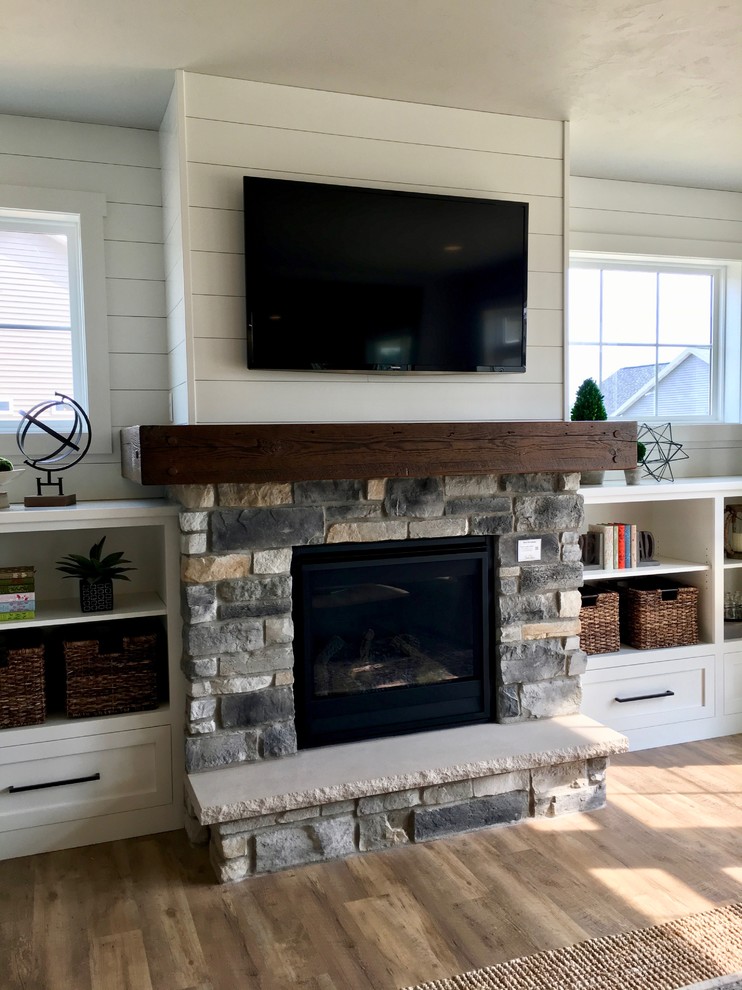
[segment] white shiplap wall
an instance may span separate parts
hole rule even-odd
[[[190,314],[186,308],[187,333],[193,349],[193,391],[192,422],[369,421],[561,419],[563,403],[563,334],[564,124],[558,122],[449,109],[182,73],[184,149],[187,161],[184,216],[185,284],[190,290]],[[246,367],[242,215],[242,175],[269,175],[528,201],[530,205],[528,367],[525,375],[386,376],[248,371]]]
[[[167,343],[171,412],[173,423],[186,424],[193,421],[189,368],[192,364],[192,340],[186,333],[187,313],[190,309],[190,295],[185,288],[184,260],[186,256],[185,237],[187,232],[183,225],[184,181],[185,156],[182,145],[184,137],[183,130],[179,125],[182,103],[182,74],[173,90],[160,130],[160,153],[162,168],[163,227],[166,285]]]
[[[571,250],[579,250],[742,261],[742,193],[572,176],[569,188],[569,241]],[[742,473],[742,427],[737,424],[721,424],[717,426],[685,426],[678,424],[673,429],[673,438],[682,442],[690,459],[673,464],[676,477]],[[726,316],[731,333],[725,349],[726,416],[740,418],[740,331],[741,311],[739,293],[732,292],[729,299]]]
[[[114,447],[112,455],[88,454],[84,461],[66,474],[65,490],[76,491],[79,499],[141,497],[143,489],[121,479],[118,434],[120,426],[144,423],[154,424],[168,422],[168,366],[165,324],[165,276],[163,254],[160,159],[157,133],[141,130],[14,116],[0,116],[0,184],[103,193],[107,204],[104,222],[104,246],[108,326],[87,327],[88,332],[107,334],[110,366],[110,397]],[[14,497],[32,493],[33,473],[28,470],[12,491]]]

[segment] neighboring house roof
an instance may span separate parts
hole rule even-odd
[[[709,353],[703,349],[686,348],[673,361],[657,366],[658,402],[661,416],[674,416],[709,415],[710,380]],[[655,365],[646,365],[620,369],[600,383],[609,416],[619,416],[639,419],[654,416],[655,378]]]

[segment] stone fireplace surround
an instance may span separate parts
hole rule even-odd
[[[579,649],[579,587],[583,581],[576,536],[583,520],[578,473],[542,472],[303,481],[185,484],[170,487],[170,495],[181,504],[184,661],[188,687],[186,738],[188,832],[194,840],[208,839],[216,876],[224,881],[526,818],[595,808],[604,804],[606,757],[626,749],[625,738],[579,715],[580,679],[586,657]],[[462,536],[470,534],[496,537],[496,724],[432,731],[396,739],[374,740],[295,752],[290,560],[293,546]],[[543,553],[539,562],[517,563],[518,540],[539,536]]]

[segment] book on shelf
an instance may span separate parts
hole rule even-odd
[[[19,592],[8,594],[0,593],[0,606],[14,604],[35,604],[35,594],[32,590],[31,592]]]
[[[614,528],[612,524],[591,524],[588,528],[588,533],[592,533],[599,534],[602,539],[602,569],[608,570],[613,569],[614,547]]]
[[[34,579],[35,573],[35,568],[30,565],[17,565],[13,566],[0,566],[0,581],[14,581]]]
[[[25,610],[27,611],[0,612],[0,623],[9,621],[32,620],[36,618],[36,614],[35,610]]]
[[[616,522],[589,524],[588,534],[600,535],[602,539],[603,549],[601,557],[602,561],[602,568],[606,570],[622,570],[634,568],[639,565],[639,530],[635,524]]]
[[[28,593],[33,592],[35,587],[33,579],[24,579],[16,581],[6,581],[0,580],[0,595],[20,593]]]

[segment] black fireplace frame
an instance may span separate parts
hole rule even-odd
[[[294,641],[294,692],[298,748],[302,749],[363,739],[400,735],[432,729],[490,722],[495,719],[494,670],[496,654],[495,629],[495,565],[494,538],[487,536],[458,537],[348,544],[325,544],[294,548],[292,562]],[[305,622],[309,582],[303,578],[307,565],[342,566],[355,562],[386,560],[402,563],[417,563],[427,558],[439,560],[447,558],[477,560],[481,575],[481,597],[474,605],[481,618],[482,636],[478,655],[475,659],[476,677],[464,680],[384,689],[359,695],[344,695],[341,699],[314,697],[311,664],[307,662],[309,635]]]

